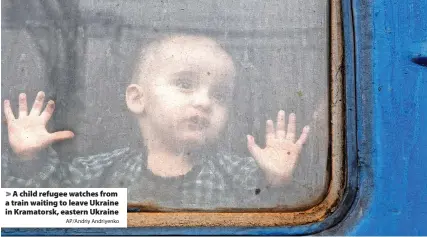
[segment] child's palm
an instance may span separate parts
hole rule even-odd
[[[285,123],[284,119],[285,115],[284,111],[279,111],[277,119],[276,131],[274,128],[273,122],[270,120],[267,121],[266,135],[266,146],[263,150],[256,144],[252,136],[248,135],[248,148],[251,153],[260,166],[271,180],[280,181],[287,180],[292,174],[295,167],[303,146],[307,139],[309,131],[309,126],[304,127],[303,131],[299,139],[295,142],[296,119],[294,114],[290,115],[287,131],[285,131]]]
[[[53,133],[49,133],[46,129],[46,125],[51,117],[54,110],[54,105],[53,101],[49,101],[44,111],[42,113],[41,111],[44,99],[44,92],[39,92],[37,96],[32,109],[28,115],[27,110],[26,94],[21,94],[19,98],[19,117],[15,119],[8,100],[4,101],[4,111],[7,121],[10,146],[16,154],[22,158],[31,158],[36,153],[42,149],[57,141],[68,139],[73,137],[75,135],[70,131],[62,131]]]

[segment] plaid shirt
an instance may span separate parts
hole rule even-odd
[[[123,148],[106,153],[85,157],[74,158],[69,162],[60,161],[55,151],[50,149],[33,160],[29,161],[20,161],[6,156],[7,152],[2,154],[2,188],[98,188],[103,187],[107,188],[120,187],[128,188],[128,201],[134,203],[146,202],[167,208],[202,208],[207,209],[214,208],[271,207],[275,206],[282,191],[269,188],[263,177],[265,177],[252,157],[241,157],[219,153],[200,158],[201,162],[185,175],[178,178],[165,178],[153,175],[146,167],[146,155],[142,152],[128,148]]]

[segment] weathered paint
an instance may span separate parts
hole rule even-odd
[[[411,62],[413,58],[425,57],[427,52],[427,19],[426,15],[427,7],[427,2],[414,0],[402,1],[378,0],[368,4],[355,1],[356,12],[369,10],[372,15],[372,37],[371,60],[372,75],[371,79],[372,87],[371,95],[373,99],[372,103],[363,105],[368,108],[373,103],[372,130],[372,150],[365,152],[370,155],[373,172],[372,177],[365,177],[373,180],[372,198],[368,208],[357,210],[363,214],[360,224],[353,227],[349,234],[412,235],[427,234],[427,228],[425,224],[427,213],[427,182],[425,172],[427,165],[427,98],[427,67]],[[370,83],[365,79],[359,78],[362,83]],[[364,60],[361,56],[358,61]]]
[[[324,234],[373,235],[425,235],[427,231],[425,220],[427,213],[427,184],[425,172],[427,165],[427,126],[427,69],[422,63],[427,51],[427,19],[425,13],[427,9],[427,2],[414,0],[404,1],[378,0],[372,1],[353,1],[356,38],[356,63],[358,98],[358,142],[360,171],[359,192],[356,203],[346,219],[333,229]]]

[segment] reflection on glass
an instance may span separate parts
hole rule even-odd
[[[162,208],[215,208],[298,207],[315,202],[322,194],[326,185],[326,166],[328,142],[327,115],[327,49],[326,2],[314,1],[298,2],[300,14],[310,12],[307,18],[289,11],[292,0],[275,6],[266,3],[263,11],[257,11],[258,2],[240,2],[247,7],[239,8],[233,3],[222,2],[218,5],[207,3],[189,3],[182,9],[178,2],[159,5],[155,2],[143,6],[137,1],[78,2],[74,1],[58,4],[53,1],[32,2],[34,7],[29,15],[35,19],[24,27],[20,25],[20,16],[7,15],[3,20],[7,22],[2,29],[8,50],[2,50],[2,66],[7,68],[2,80],[12,88],[7,91],[3,87],[5,123],[2,142],[10,149],[2,151],[2,187],[127,187],[129,202],[155,205]],[[22,4],[10,1],[2,6],[10,12],[22,10]],[[152,11],[162,11],[160,19],[153,21]],[[291,16],[277,15],[281,10],[287,10]],[[212,18],[219,22],[212,26]],[[193,15],[179,11],[192,11]],[[197,18],[206,21],[193,22]],[[139,12],[151,13],[143,16]],[[195,11],[202,6],[203,11]]]

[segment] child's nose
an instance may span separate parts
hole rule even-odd
[[[204,110],[209,110],[210,112],[212,101],[212,99],[210,98],[208,90],[198,90],[194,92],[192,96],[192,105],[195,107],[199,107],[203,109]]]

